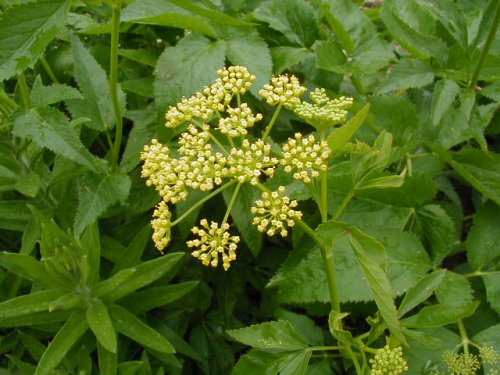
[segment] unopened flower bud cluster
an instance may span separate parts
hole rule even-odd
[[[376,354],[374,358],[370,360],[371,368],[371,375],[398,375],[403,373],[408,370],[407,362],[403,357],[402,347],[398,347],[391,349],[387,344],[384,348],[378,349]]]
[[[307,136],[297,133],[282,146],[273,146],[263,138],[255,138],[248,130],[263,121],[263,114],[254,114],[248,104],[241,102],[241,96],[248,92],[255,78],[244,66],[234,66],[217,71],[219,77],[213,83],[190,97],[182,98],[178,104],[169,108],[166,114],[166,126],[171,128],[185,124],[186,128],[180,135],[176,145],[167,147],[154,138],[150,145],[145,146],[141,156],[143,162],[142,173],[148,186],[154,186],[162,198],[154,211],[152,225],[154,231],[153,239],[156,246],[161,252],[171,240],[171,214],[168,206],[186,199],[192,190],[211,191],[231,181],[241,184],[246,183],[254,186],[273,176],[278,166],[298,180],[309,183],[327,169],[330,150],[326,142],[317,140],[313,134]],[[239,236],[229,235],[228,212],[223,223],[209,222],[205,218],[192,231],[198,238],[188,242],[188,247],[194,248],[192,255],[197,258],[205,265],[215,267],[221,264],[225,270],[235,258]],[[284,237],[302,215],[296,208],[297,202],[286,197],[284,186],[275,191],[263,194],[251,210],[256,216],[253,222],[259,230],[271,236],[278,233]],[[307,91],[294,76],[281,75],[273,78],[259,93],[270,106],[281,105],[292,110],[301,105],[300,97]],[[322,90],[311,94],[316,102],[324,106],[331,106],[333,102]],[[348,100],[338,99],[335,108],[346,108]],[[264,131],[266,125],[262,124],[260,131]]]

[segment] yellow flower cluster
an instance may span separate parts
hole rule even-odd
[[[285,172],[292,173],[294,178],[307,183],[311,182],[311,178],[318,177],[321,171],[325,171],[328,166],[328,158],[331,151],[326,141],[316,142],[315,136],[311,134],[305,137],[300,133],[296,133],[294,139],[289,138],[288,142],[282,147],[283,157],[280,162],[284,167]]]
[[[194,257],[199,259],[204,265],[208,266],[217,267],[219,263],[219,255],[222,259],[224,271],[230,268],[230,262],[236,259],[236,253],[237,245],[240,240],[239,236],[231,236],[229,232],[229,224],[224,223],[219,227],[218,223],[212,221],[209,226],[207,219],[202,219],[200,223],[201,228],[196,226],[192,228],[192,232],[200,238],[198,239],[187,241],[187,246],[198,248],[191,253]]]
[[[267,235],[272,236],[279,232],[282,237],[286,237],[288,234],[287,227],[293,227],[295,223],[294,219],[300,219],[302,215],[301,211],[294,210],[298,204],[296,200],[290,200],[290,198],[284,195],[285,191],[285,187],[279,186],[278,190],[273,192],[264,192],[262,195],[262,200],[255,201],[255,206],[251,207],[251,212],[257,216],[253,219],[253,224],[257,225],[257,229],[261,232],[265,232]]]
[[[258,92],[266,101],[268,105],[273,106],[280,104],[284,105],[287,108],[292,109],[301,103],[299,98],[308,90],[300,84],[299,80],[294,76],[280,75],[272,78],[270,84],[267,84]]]
[[[398,375],[403,373],[408,370],[407,363],[403,357],[402,348],[398,347],[392,349],[387,345],[383,348],[378,349],[373,359],[370,359],[371,369],[371,375]]]
[[[235,108],[227,107],[227,112],[228,116],[219,120],[219,125],[218,129],[224,134],[234,137],[242,135],[247,135],[247,128],[252,127],[255,122],[262,120],[263,116],[259,113],[254,116],[251,110],[246,103],[242,103],[239,107]]]
[[[332,126],[345,122],[348,113],[347,109],[351,107],[353,103],[353,98],[341,96],[343,97],[331,100],[326,93],[325,89],[316,89],[309,94],[313,102],[314,103],[302,102],[295,107],[294,112],[300,117],[319,130],[324,130]]]
[[[478,359],[475,355],[468,353],[460,353],[460,354],[447,351],[443,355],[443,362],[445,363],[452,374],[461,375],[474,375],[480,367],[480,363]]]
[[[157,249],[161,251],[170,243],[171,239],[171,213],[165,201],[162,200],[156,207],[153,214],[153,218],[152,222],[153,233],[152,238],[154,242]]]

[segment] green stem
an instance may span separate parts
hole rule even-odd
[[[307,351],[329,351],[338,350],[342,347],[336,346],[315,346],[311,347],[308,347],[303,350]]]
[[[347,205],[354,196],[355,192],[355,189],[352,189],[344,198],[336,212],[333,217],[333,220],[338,220],[338,219],[346,207]]]
[[[59,81],[55,75],[52,69],[46,60],[43,56],[40,60],[46,72],[50,78],[54,83],[59,83]]]
[[[171,226],[173,227],[178,224],[184,219],[188,216],[194,211],[201,206],[206,202],[230,186],[234,185],[237,181],[230,181],[212,192],[208,195],[201,199],[195,204],[192,206],[172,223]]]
[[[320,198],[320,211],[321,215],[322,223],[328,222],[328,167],[327,170],[323,171],[321,175]],[[325,136],[324,130],[323,132],[320,132],[320,140],[324,142]]]
[[[496,11],[495,18],[489,32],[486,42],[481,51],[481,54],[472,77],[469,87],[473,90],[475,86],[486,57],[495,38],[496,32],[499,24],[500,18],[500,7],[496,6]]]
[[[112,16],[111,43],[110,50],[110,72],[109,76],[110,84],[110,93],[116,120],[116,128],[114,144],[112,156],[112,164],[115,169],[118,165],[123,133],[123,121],[120,109],[118,94],[118,80],[117,76],[118,72],[118,50],[120,27],[121,1],[119,0],[113,3]]]
[[[18,81],[24,108],[29,109],[31,108],[31,102],[30,98],[29,89],[24,75],[22,73],[17,76]]]
[[[4,91],[0,91],[0,104],[10,112],[14,111],[18,106],[18,104],[7,95]]]
[[[221,225],[225,224],[227,221],[229,217],[231,211],[233,207],[240,189],[242,185],[242,183],[238,183],[236,186],[235,190],[228,205],[226,212]]]
[[[361,82],[357,76],[356,75],[352,75],[351,78],[351,80],[356,89],[360,95],[365,95],[365,91],[363,86]]]
[[[262,137],[263,142],[266,139],[270,132],[273,126],[276,121],[281,110],[283,106],[283,105],[281,102],[277,107],[271,119],[271,120],[267,126]]]
[[[457,323],[457,327],[458,325],[460,335],[462,340],[462,346],[465,354],[468,354],[469,352],[469,339],[465,329],[465,327],[462,320],[458,320]]]
[[[363,374],[362,369],[356,356],[353,352],[350,344],[348,344],[344,346],[345,350],[348,352],[349,356],[353,362],[354,366],[355,366],[356,372],[358,375],[362,375]]]

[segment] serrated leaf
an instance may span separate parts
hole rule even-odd
[[[50,343],[39,362],[36,370],[35,375],[46,375],[51,374],[53,370],[57,367],[66,354],[69,352],[72,347],[88,329],[88,326],[83,312],[77,311],[67,320]]]
[[[488,202],[482,206],[474,217],[473,224],[470,230],[466,241],[467,257],[469,263],[475,271],[489,270],[494,260],[500,258],[500,249],[498,245],[500,242],[500,232],[498,229],[498,220],[500,216],[500,207],[492,202]]]
[[[281,73],[288,68],[303,61],[312,55],[310,50],[306,48],[293,47],[285,46],[280,46],[271,48],[271,54],[273,62],[273,73],[277,74]]]
[[[96,171],[102,165],[85,147],[80,140],[76,129],[72,127],[65,115],[56,109],[44,107],[37,110],[24,111],[19,113],[14,120],[13,129],[13,134],[22,138],[30,139],[41,147],[46,148],[62,156],[86,167],[91,170]]]
[[[415,17],[415,14],[409,14],[403,9],[406,4],[393,0],[384,1],[379,13],[382,20],[395,39],[407,50],[419,59],[425,59],[431,57],[435,57],[441,60],[445,59],[447,55],[447,46],[442,40],[433,35],[421,31],[410,25],[402,16],[411,17]]]
[[[39,76],[35,80],[30,95],[31,103],[33,107],[41,107],[56,103],[70,99],[83,99],[82,94],[76,89],[70,86],[63,84],[58,83],[54,83],[48,86],[43,86],[42,82]]]
[[[431,107],[431,120],[434,125],[438,124],[446,111],[450,108],[455,99],[459,93],[460,89],[456,82],[452,80],[448,79],[443,79],[435,84],[432,100]]]
[[[423,240],[429,249],[433,260],[433,264],[436,265],[440,264],[449,253],[451,251],[453,243],[458,239],[458,236],[454,221],[450,217],[447,213],[440,205],[429,204],[418,208],[417,211],[417,219],[422,227],[423,235]]]
[[[226,53],[227,57],[233,65],[239,65],[246,66],[251,73],[255,74],[256,78],[250,90],[253,94],[257,96],[259,91],[264,85],[270,81],[273,66],[269,49],[265,41],[260,36],[257,31],[253,28],[238,29],[234,28],[223,34],[227,47]]]
[[[493,272],[489,273],[482,276],[486,291],[486,298],[491,307],[500,315],[500,271]]]
[[[63,0],[41,0],[19,5],[6,8],[0,16],[0,40],[2,40],[2,47],[0,51],[0,81],[6,80],[17,73],[21,73],[26,69],[32,67],[35,63],[43,54],[46,47],[64,26],[70,2]]]
[[[298,352],[281,352],[279,353],[265,352],[257,350],[251,350],[250,352],[240,357],[231,374],[234,375],[276,375],[290,363],[295,358],[303,353],[302,351]]]
[[[230,16],[225,13],[203,7],[199,6],[192,1],[184,0],[168,0],[172,3],[193,13],[204,17],[221,23],[225,25],[233,25],[248,26],[249,24],[244,21]]]
[[[30,210],[27,207],[27,202],[19,200],[9,200],[1,201],[0,199],[0,228],[2,229],[23,232],[26,226],[26,225],[31,218]]]
[[[339,44],[335,41],[326,40],[328,41],[318,41],[314,46],[315,53],[316,57],[316,65],[318,68],[333,72],[342,74],[346,74],[350,72],[349,66],[347,63],[347,57]]]
[[[71,40],[74,63],[74,77],[85,99],[68,101],[69,108],[75,117],[84,117],[92,120],[84,124],[98,131],[105,131],[113,128],[116,122],[116,119],[111,99],[109,82],[105,71],[86,48],[77,36],[73,36]],[[118,94],[121,114],[125,108],[125,96],[122,90],[118,86]]]
[[[120,18],[122,22],[126,22],[164,26],[186,29],[212,37],[216,37],[216,33],[210,24],[206,22],[203,18],[197,16],[177,5],[173,4],[173,1],[153,0],[136,0],[127,6],[123,11]]]
[[[260,350],[272,352],[283,352],[300,350],[308,346],[304,338],[299,335],[287,321],[279,320],[281,321],[268,322],[239,329],[231,330],[225,332],[234,339],[246,345],[251,346]]]
[[[216,41],[214,42],[202,36],[193,34],[181,39],[175,47],[167,47],[158,60],[156,68],[157,72],[154,83],[156,102],[157,107],[163,110],[169,105],[173,105],[183,96],[191,95],[213,81],[217,76],[217,70],[224,66],[225,54],[226,47],[224,43]]]
[[[318,39],[318,22],[315,15],[313,7],[307,2],[303,0],[269,0],[260,5],[254,12],[254,15],[257,19],[268,23],[270,27],[281,32],[292,42],[302,46],[308,48]]]
[[[399,90],[422,87],[427,85],[433,82],[434,74],[428,65],[416,59],[404,59],[397,65],[393,69],[377,90],[378,94],[384,94],[392,91]]]
[[[478,302],[471,303],[459,306],[451,306],[444,304],[438,304],[424,307],[416,314],[408,318],[401,320],[401,324],[405,327],[411,328],[420,327],[418,328],[439,327],[456,322],[457,321],[471,316],[475,311],[479,304]]]
[[[258,191],[248,184],[242,184],[239,190],[238,195],[231,211],[231,215],[246,244],[249,248],[254,256],[258,256],[262,246],[263,237],[262,233],[257,230],[256,226],[252,224],[253,216],[251,212],[251,208],[260,195]],[[230,201],[235,189],[231,187],[223,192],[223,196],[226,204]]]
[[[145,347],[164,353],[174,353],[175,349],[167,339],[149,326],[141,321],[132,313],[120,306],[116,305],[111,305],[109,309],[115,328],[121,333]]]
[[[86,174],[79,182],[79,196],[80,198],[77,212],[75,217],[74,230],[76,236],[78,237],[82,234],[86,227],[96,219],[109,207],[119,201],[124,202],[126,199],[130,190],[131,182],[129,177],[124,174],[107,175],[103,176],[92,174]]]
[[[88,325],[96,337],[100,345],[112,353],[116,353],[117,347],[117,338],[115,329],[112,322],[107,308],[100,299],[95,299],[92,303],[86,310],[86,318]]]
[[[426,276],[407,292],[400,305],[398,309],[398,316],[401,317],[408,313],[409,311],[429,298],[442,281],[446,273],[446,270],[438,270]]]
[[[439,303],[449,305],[451,309],[455,306],[460,306],[471,303],[473,300],[473,290],[469,281],[465,276],[449,271],[448,271],[442,282],[440,284],[435,291],[435,294]]]
[[[301,351],[292,359],[289,362],[285,367],[280,370],[280,375],[302,375],[306,374],[307,369],[310,359],[312,355],[312,351]]]
[[[370,103],[368,103],[360,110],[342,126],[334,130],[328,137],[328,144],[334,156],[337,153],[342,150],[345,145],[354,135],[359,128],[363,123],[370,109]]]

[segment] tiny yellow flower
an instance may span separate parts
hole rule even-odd
[[[224,90],[229,93],[234,94],[239,94],[243,95],[249,90],[256,77],[248,71],[247,67],[241,66],[231,66],[227,68],[221,69],[217,72],[220,78],[216,82],[220,81]]]
[[[229,232],[229,224],[224,223],[219,227],[218,223],[211,221],[210,226],[206,219],[200,220],[200,227],[196,226],[192,228],[192,232],[200,238],[188,241],[186,246],[197,248],[190,254],[194,257],[199,259],[203,265],[208,266],[217,267],[219,263],[219,255],[222,259],[222,263],[224,270],[230,269],[230,262],[236,259],[237,244],[241,241],[239,236],[231,236]]]
[[[268,105],[273,106],[280,104],[283,104],[286,108],[293,109],[300,103],[300,97],[308,90],[303,86],[301,86],[299,81],[295,76],[281,75],[272,77],[270,84],[267,84],[258,92],[266,101]]]
[[[403,373],[408,370],[407,363],[403,357],[402,348],[397,347],[391,350],[387,344],[384,348],[379,348],[373,359],[370,359],[370,363],[372,366],[371,371],[371,375],[398,375]]]
[[[239,107],[235,108],[227,107],[227,112],[228,116],[219,120],[219,125],[218,129],[224,134],[234,137],[242,135],[247,135],[247,128],[252,127],[255,122],[262,120],[263,116],[260,114],[253,115],[251,110],[246,103],[242,103]]]
[[[262,200],[256,201],[254,206],[251,208],[251,212],[257,216],[253,219],[253,223],[260,232],[265,232],[267,235],[272,236],[279,232],[282,237],[286,237],[288,234],[287,227],[293,227],[295,224],[295,219],[299,219],[302,217],[302,213],[298,210],[294,210],[298,204],[296,200],[290,200],[290,198],[284,195],[286,189],[282,186],[279,186],[278,190],[273,192],[264,192],[262,195]]]
[[[153,218],[152,222],[153,233],[152,238],[155,244],[155,247],[161,252],[163,252],[163,249],[170,243],[171,239],[171,213],[165,201],[161,201],[156,207],[153,214]]]

